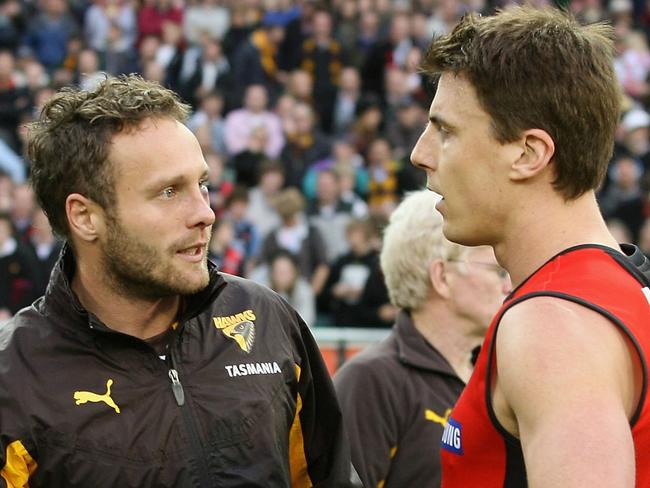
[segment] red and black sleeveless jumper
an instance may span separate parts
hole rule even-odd
[[[500,425],[493,410],[490,390],[491,376],[496,360],[496,336],[501,318],[510,307],[532,297],[547,296],[575,302],[604,315],[627,336],[636,349],[641,361],[643,376],[643,388],[638,407],[630,422],[636,453],[636,478],[638,487],[650,487],[650,402],[646,401],[648,378],[647,359],[650,355],[650,261],[634,246],[623,246],[624,254],[609,248],[593,245],[584,245],[568,249],[551,259],[509,295],[490,325],[472,377],[449,418],[442,440],[442,488],[495,487],[523,487],[527,485],[524,461],[520,442]]]

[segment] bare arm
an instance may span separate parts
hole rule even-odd
[[[633,487],[635,475],[634,448],[629,422],[637,405],[641,385],[638,358],[625,336],[607,318],[580,305],[556,298],[540,297],[522,302],[506,313],[501,323],[497,337],[497,380],[493,394],[496,414],[502,425],[521,440],[530,487]]]

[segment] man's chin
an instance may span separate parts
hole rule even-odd
[[[190,295],[195,294],[201,291],[207,287],[209,283],[209,275],[206,267],[200,274],[195,273],[191,276],[187,277],[178,288],[178,293],[182,295]]]

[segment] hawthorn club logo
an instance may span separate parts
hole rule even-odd
[[[256,316],[252,310],[247,310],[233,315],[220,317],[213,317],[214,324],[216,328],[222,331],[225,336],[235,341],[244,352],[250,353],[253,347],[255,338],[255,324]]]

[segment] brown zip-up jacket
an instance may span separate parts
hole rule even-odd
[[[82,307],[68,285],[75,265],[71,251],[65,250],[56,267],[44,298],[20,312],[0,332],[0,486],[61,487],[265,487],[347,487],[350,463],[339,407],[326,369],[311,334],[299,316],[275,293],[250,281],[221,274],[212,266],[210,284],[203,292],[187,298],[185,310],[175,330],[164,361],[150,346],[137,338],[110,330]]]
[[[450,412],[465,385],[442,355],[428,343],[415,327],[408,313],[401,310],[390,336],[380,343],[369,347],[347,362],[335,375],[334,382],[343,412],[351,446],[353,464],[365,488],[437,488],[441,481],[440,447],[443,430]]]

